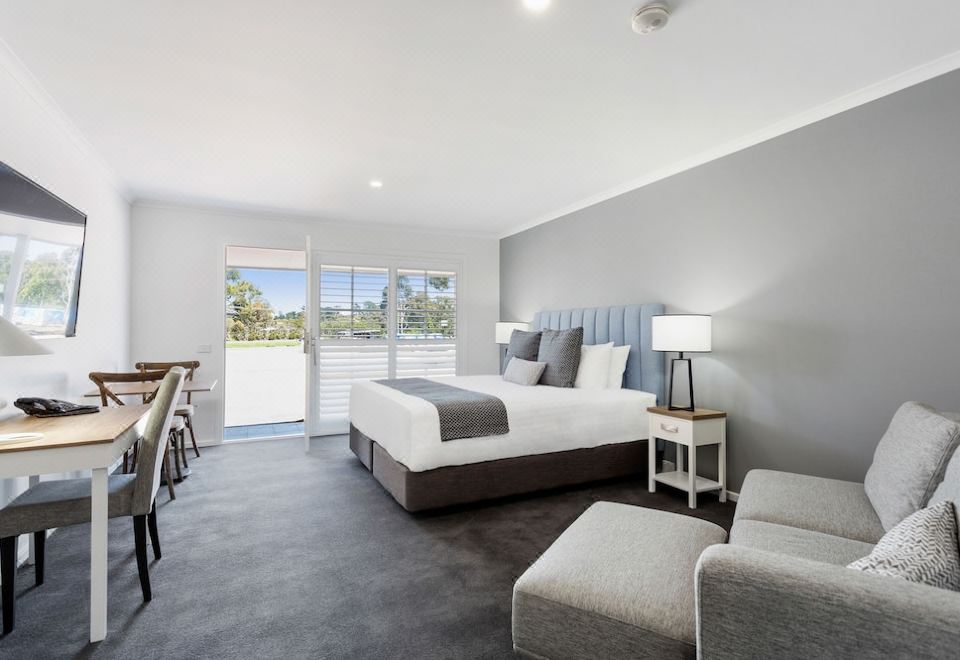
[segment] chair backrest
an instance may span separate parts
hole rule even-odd
[[[160,485],[160,475],[163,454],[167,447],[167,440],[172,420],[184,381],[185,369],[176,367],[167,372],[157,392],[147,419],[146,427],[139,447],[132,505],[132,515],[145,515],[150,513],[155,497]]]
[[[185,380],[192,381],[196,370],[200,367],[200,361],[158,362],[144,362],[143,361],[135,363],[135,368],[142,372],[153,371],[166,371],[174,367],[181,367],[186,370],[186,375]],[[186,393],[188,403],[192,403],[192,393]]]
[[[162,381],[167,371],[157,371],[117,372],[119,373],[103,372],[89,372],[89,377],[97,386],[100,392],[101,406],[108,406],[110,400],[119,405],[125,405],[123,401],[110,389],[109,385],[121,383],[148,382]],[[142,399],[143,403],[150,403],[156,394],[156,392],[149,394],[143,394]]]

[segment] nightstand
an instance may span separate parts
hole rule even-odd
[[[649,407],[648,411],[649,417],[649,492],[654,493],[658,482],[688,492],[688,504],[691,509],[696,509],[697,493],[718,490],[720,502],[726,502],[726,412],[699,408],[693,411],[670,410],[666,407]],[[696,448],[706,445],[716,445],[718,449],[718,481],[696,476]],[[656,442],[657,438],[675,443],[677,447],[676,471],[656,473]],[[683,453],[681,447],[689,448],[689,472],[683,470]]]

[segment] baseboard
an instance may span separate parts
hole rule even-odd
[[[727,490],[727,495],[728,501],[735,502],[737,502],[739,498],[739,493],[732,491]]]

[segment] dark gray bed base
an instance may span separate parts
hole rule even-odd
[[[647,461],[647,440],[497,460],[461,466],[442,467],[423,472],[412,472],[396,461],[379,445],[351,425],[350,430],[350,447],[363,464],[402,507],[411,512],[432,509],[532,492],[565,486],[644,473]]]

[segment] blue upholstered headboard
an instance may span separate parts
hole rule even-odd
[[[625,376],[625,387],[656,394],[659,402],[665,402],[665,354],[652,351],[651,336],[652,316],[665,313],[664,304],[643,304],[635,305],[537,312],[532,323],[534,330],[551,329],[565,329],[582,326],[584,330],[584,343],[590,345],[613,341],[616,346],[631,345]]]

